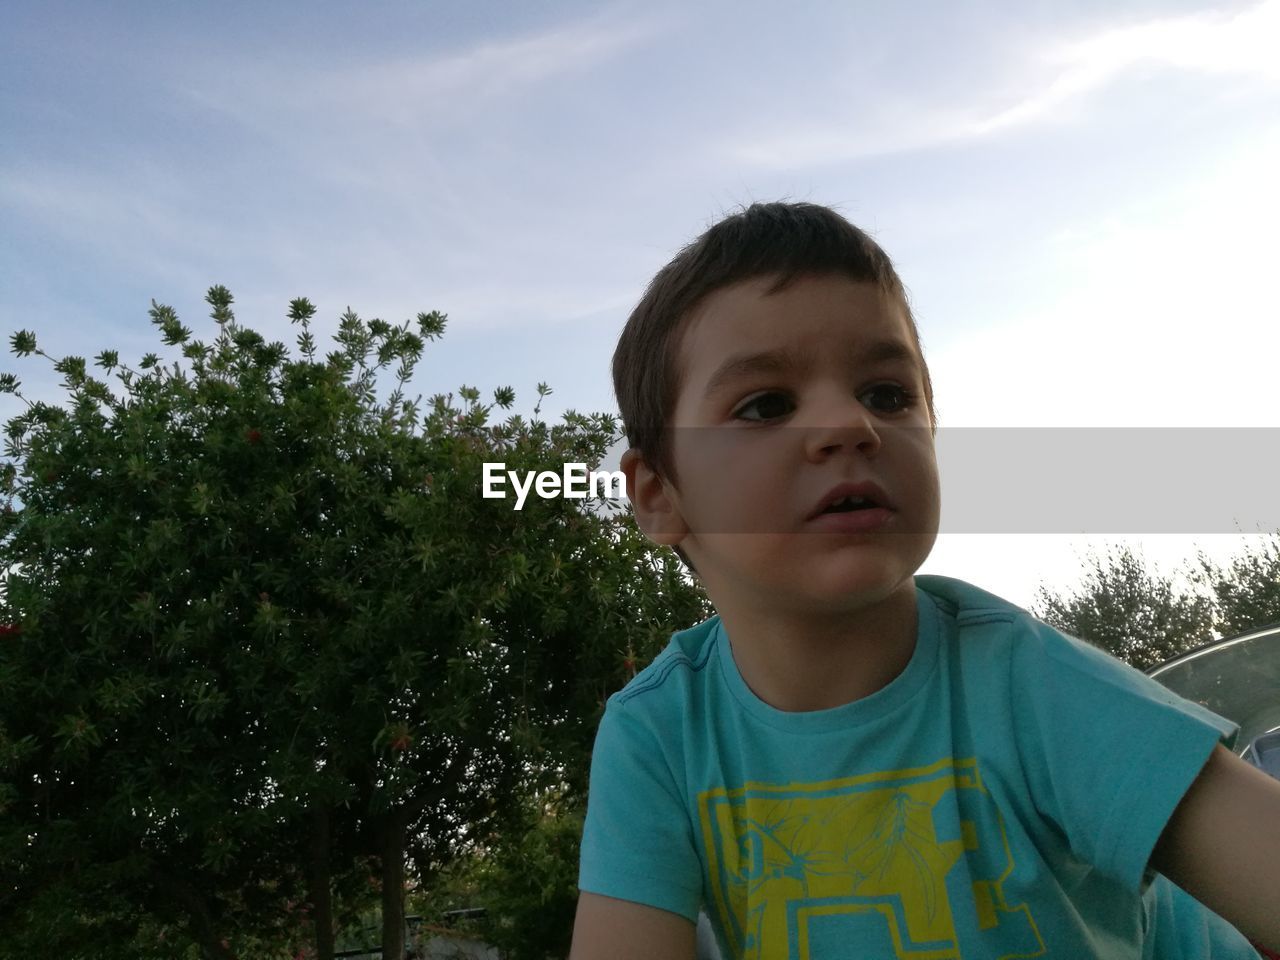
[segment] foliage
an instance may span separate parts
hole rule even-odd
[[[1036,616],[1069,634],[1089,642],[1142,670],[1212,639],[1214,609],[1212,601],[1197,592],[1178,589],[1172,580],[1149,570],[1140,551],[1125,545],[1108,551],[1104,557],[1090,551],[1082,584],[1075,592],[1061,597],[1041,586],[1032,611]]]
[[[0,610],[0,706],[0,956],[181,956],[194,945],[203,957],[286,957],[309,942],[319,957],[331,955],[334,929],[352,923],[381,894],[386,955],[396,956],[406,869],[425,884],[459,853],[522,817],[520,798],[551,785],[582,794],[590,742],[604,698],[664,644],[671,630],[705,616],[705,602],[669,555],[652,549],[624,518],[565,499],[530,498],[523,509],[479,496],[483,462],[500,461],[521,472],[571,462],[597,463],[615,436],[612,417],[569,413],[556,425],[510,413],[515,393],[504,387],[486,404],[475,389],[410,401],[404,394],[427,342],[442,335],[445,317],[424,312],[413,327],[343,315],[330,354],[319,356],[305,298],[290,304],[300,357],[236,322],[226,288],[208,294],[217,333],[209,344],[195,339],[170,308],[154,304],[150,315],[174,361],[150,353],[134,368],[103,350],[92,373],[82,357],[48,358],[27,330],[11,338],[15,354],[44,356],[64,379],[66,405],[32,403],[6,426],[0,566],[6,571]],[[16,376],[3,374],[0,391],[19,392]]]
[[[1081,586],[1073,593],[1062,597],[1041,586],[1033,612],[1048,623],[1095,645],[1143,670],[1213,640],[1214,636],[1230,636],[1280,621],[1280,536],[1272,535],[1257,548],[1248,547],[1223,569],[1201,552],[1185,574],[1191,589],[1178,588],[1174,579],[1150,571],[1139,551],[1125,545],[1101,557],[1090,552],[1087,571]]]
[[[1280,622],[1280,535],[1271,534],[1255,549],[1250,549],[1233,558],[1224,570],[1201,553],[1198,558],[1198,565],[1191,575],[1193,582],[1210,592],[1216,600],[1218,631],[1226,637]]]
[[[527,802],[524,824],[494,839],[491,845],[456,861],[437,886],[417,901],[417,909],[425,916],[441,918],[447,911],[482,908],[484,917],[459,923],[460,929],[498,949],[504,960],[557,960],[568,955],[578,895],[577,880],[579,851],[586,808],[579,798],[569,802],[559,793]]]

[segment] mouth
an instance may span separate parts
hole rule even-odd
[[[819,502],[807,519],[812,519],[827,514],[854,513],[859,511],[880,509],[892,511],[893,507],[883,492],[874,483],[864,482],[856,484],[847,483],[841,484],[829,491]]]

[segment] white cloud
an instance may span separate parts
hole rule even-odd
[[[1272,85],[1280,82],[1280,0],[1267,0],[1233,15],[1214,12],[1160,19],[1103,31],[1082,40],[1061,44],[1046,51],[1042,59],[1060,72],[1047,87],[995,115],[973,122],[965,132],[974,137],[1033,121],[1072,101],[1109,84],[1128,69],[1145,63],[1195,72],[1252,76]]]
[[[219,63],[201,83],[188,85],[184,92],[189,98],[258,127],[263,114],[282,113],[296,121],[298,114],[319,114],[330,124],[364,124],[371,118],[410,126],[436,114],[468,118],[479,105],[522,94],[555,77],[591,69],[654,35],[661,27],[657,21],[614,22],[605,15],[567,24],[529,36],[484,42],[463,51],[430,58],[407,57],[379,59],[349,67],[246,63],[232,71]]]
[[[1280,82],[1280,0],[1268,0],[1231,15],[1215,12],[1164,18],[1096,32],[1082,39],[1046,45],[1039,55],[1021,59],[1036,75],[1008,77],[1006,91],[983,91],[980,98],[1012,100],[1011,105],[995,110],[962,102],[924,104],[901,101],[867,115],[848,117],[846,122],[790,130],[765,138],[730,143],[725,150],[737,161],[765,167],[792,168],[907,152],[986,137],[995,133],[1058,116],[1071,104],[1117,81],[1128,69],[1145,63],[1199,73],[1248,77],[1271,89]],[[941,83],[935,88],[950,92],[956,87]],[[931,69],[945,71],[945,65],[931,65]]]
[[[651,35],[653,27],[636,23],[617,25],[592,22],[567,25],[532,37],[483,44],[461,54],[427,62],[411,60],[366,66],[350,72],[327,74],[318,85],[317,95],[385,114],[392,119],[407,122],[446,103],[455,106],[458,100],[475,101],[525,93],[534,85],[560,75],[590,69]]]

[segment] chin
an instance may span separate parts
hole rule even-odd
[[[912,583],[912,574],[906,567],[899,571],[831,572],[828,576],[817,575],[801,585],[801,589],[815,603],[825,608],[857,610],[884,601]]]

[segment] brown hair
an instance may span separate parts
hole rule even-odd
[[[712,292],[742,281],[776,273],[779,277],[766,292],[775,294],[803,275],[841,274],[858,281],[872,282],[903,305],[914,344],[920,352],[919,335],[904,288],[888,256],[871,237],[830,208],[812,203],[755,203],[721,220],[684,248],[656,274],[622,330],[612,361],[614,386],[627,439],[653,470],[673,483],[677,482],[665,430],[679,391],[677,353],[687,316]],[[936,430],[931,381],[921,353],[924,389],[932,426]]]

